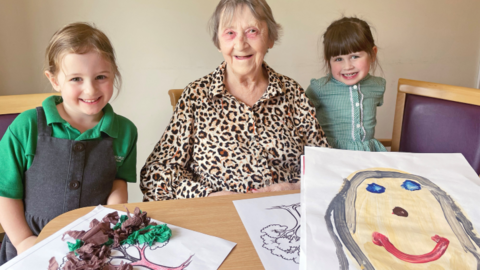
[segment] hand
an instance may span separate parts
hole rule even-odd
[[[298,183],[281,183],[275,184],[268,186],[262,188],[257,190],[258,189],[252,189],[252,193],[272,192],[282,191],[293,190],[297,190],[301,188],[300,182],[296,182]]]
[[[218,192],[214,192],[209,194],[208,197],[221,196],[232,195],[239,194],[235,192],[225,191],[220,191]]]
[[[25,239],[16,246],[17,253],[18,255],[22,253],[34,245],[36,241],[37,237],[38,236],[31,235],[33,236],[30,236]]]

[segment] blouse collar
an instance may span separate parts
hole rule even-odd
[[[280,79],[281,75],[277,73],[264,62],[263,62],[262,66],[266,69],[268,76],[268,84],[267,89],[265,93],[262,98],[266,98],[268,99],[275,96],[279,95],[283,95],[285,92],[285,87],[283,83]],[[225,61],[219,66],[218,66],[212,74],[213,80],[210,86],[209,91],[209,96],[212,100],[216,96],[221,96],[227,94],[227,91],[224,82],[224,76],[226,72],[226,63]]]

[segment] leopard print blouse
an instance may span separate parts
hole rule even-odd
[[[183,198],[206,197],[211,193],[223,190],[242,193],[276,183],[287,182],[295,183],[300,180],[300,157],[304,152],[304,146],[317,146],[328,147],[324,133],[316,120],[314,108],[306,96],[301,86],[293,80],[277,73],[265,63],[262,64],[268,73],[269,83],[264,95],[251,107],[239,101],[226,90],[223,82],[226,66],[225,61],[212,73],[191,83],[185,88],[169,125],[141,170],[141,189],[144,194],[144,201],[154,201]]]

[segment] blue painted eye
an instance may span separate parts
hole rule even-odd
[[[375,183],[371,183],[373,184],[368,184],[367,189],[366,187],[367,191],[374,193],[384,193],[385,191],[385,187],[379,185]]]
[[[405,189],[411,191],[419,190],[421,189],[421,185],[416,182],[410,180],[406,180],[401,186]]]

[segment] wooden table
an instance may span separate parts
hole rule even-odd
[[[209,235],[219,237],[237,243],[236,247],[231,252],[219,269],[223,270],[232,269],[264,269],[245,228],[238,214],[232,201],[237,200],[289,194],[299,193],[299,189],[295,191],[288,191],[268,193],[244,194],[216,197],[192,199],[142,203],[131,203],[126,205],[132,213],[136,206],[147,212],[149,217],[163,222]],[[85,207],[65,213],[57,217],[47,224],[38,237],[37,242],[46,238],[80,217],[86,214],[94,209],[94,207]],[[112,205],[106,207],[122,211],[126,211],[124,205]]]

